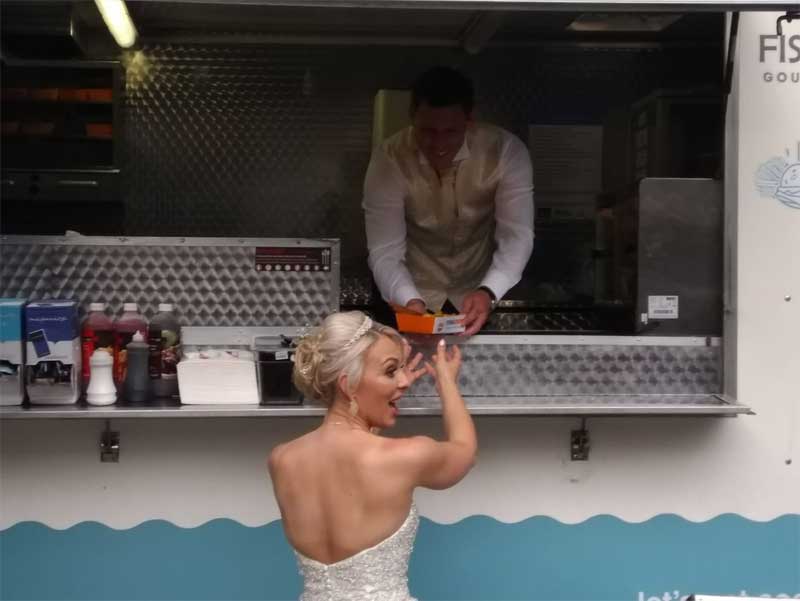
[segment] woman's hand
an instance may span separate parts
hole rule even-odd
[[[408,386],[410,387],[413,383],[427,372],[425,365],[419,368],[418,367],[422,358],[422,354],[418,353],[409,361],[412,350],[410,345],[404,337],[403,341],[404,369],[409,382]]]
[[[437,386],[445,382],[457,383],[458,376],[462,360],[461,350],[455,344],[448,352],[444,338],[438,342],[436,353],[432,357],[433,365],[426,363],[424,368],[435,378]]]

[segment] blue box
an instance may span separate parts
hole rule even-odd
[[[24,341],[23,332],[25,299],[18,299],[0,298],[0,405],[18,405],[22,403],[24,395],[23,375],[25,362],[24,357]]]
[[[78,313],[78,306],[75,301],[57,299],[29,303],[25,310],[26,363],[26,388],[29,400],[33,404],[69,404],[78,401],[80,390],[81,358]]]

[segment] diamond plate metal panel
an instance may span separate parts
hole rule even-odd
[[[580,332],[621,330],[618,324],[598,311],[586,310],[565,311],[551,310],[550,311],[528,312],[495,312],[490,315],[487,324],[482,328],[482,333],[497,332]]]
[[[51,255],[46,247],[39,247],[33,248],[28,244],[0,244],[0,297],[36,299],[46,297],[52,289],[54,275],[51,263]]]
[[[538,395],[687,394],[711,394],[721,392],[721,347],[703,346],[516,345],[470,344],[461,346],[464,364],[461,371],[460,384],[463,396],[508,397]],[[437,396],[433,384],[426,378],[416,383],[408,395],[414,397]],[[423,353],[431,353],[431,348],[420,348]]]
[[[74,243],[46,237],[7,237],[2,246],[2,296],[34,298],[73,298],[84,307],[93,301],[107,302],[111,314],[121,314],[123,302],[137,302],[142,312],[149,317],[156,314],[158,302],[173,302],[183,324],[194,326],[301,326],[318,323],[329,313],[338,309],[339,287],[338,241],[267,239],[226,240],[216,239],[136,239],[94,239],[85,237]],[[331,271],[256,271],[255,266],[255,250],[256,246],[307,246],[331,248],[333,257]]]

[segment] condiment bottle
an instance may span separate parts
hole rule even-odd
[[[124,383],[124,398],[127,403],[143,403],[148,400],[150,392],[149,363],[149,346],[141,332],[137,331],[126,347],[127,355],[127,368]]]

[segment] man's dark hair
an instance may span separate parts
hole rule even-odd
[[[412,117],[422,103],[435,107],[442,107],[460,105],[468,115],[474,108],[474,88],[470,79],[455,69],[443,66],[436,66],[422,73],[413,84],[410,110]]]

